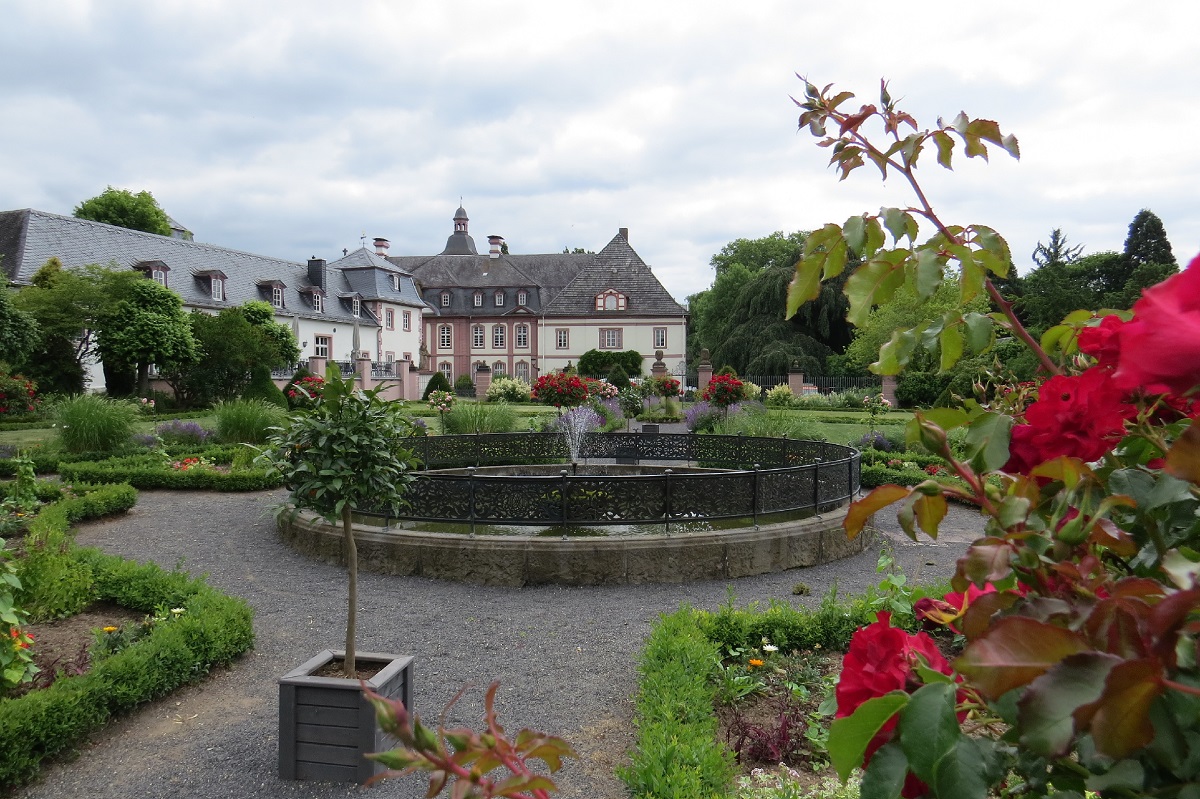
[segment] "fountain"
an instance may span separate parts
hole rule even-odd
[[[849,502],[858,491],[859,453],[852,448],[821,442],[735,436],[585,432],[589,422],[581,414],[564,424],[562,432],[441,436],[412,439],[415,453],[427,467],[412,484],[411,506],[402,518],[364,512],[356,516],[359,566],[374,571],[499,585],[640,583],[732,578],[819,564],[862,551],[869,543],[868,535],[849,541],[840,527]],[[341,533],[313,515],[297,511],[280,517],[280,532],[299,549],[334,562],[342,559]],[[620,453],[634,453],[634,466],[614,462]]]
[[[583,443],[586,435],[601,426],[603,420],[597,412],[589,407],[578,407],[567,411],[556,420],[555,424],[563,437],[567,447],[571,464],[579,464]]]

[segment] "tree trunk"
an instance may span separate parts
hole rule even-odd
[[[346,554],[348,574],[348,611],[346,631],[344,670],[345,676],[353,679],[356,667],[355,654],[357,594],[357,556],[352,527],[352,509],[348,503],[343,506],[342,515],[343,532],[346,545]]]

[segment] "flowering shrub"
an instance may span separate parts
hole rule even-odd
[[[789,385],[785,384],[777,384],[767,391],[765,403],[768,407],[781,408],[787,408],[791,406],[795,400],[795,396]]]
[[[18,685],[32,681],[39,669],[34,665],[30,649],[34,637],[20,626],[28,615],[14,605],[14,595],[21,587],[21,583],[9,558],[3,539],[0,539],[0,697]]]
[[[532,398],[540,402],[558,407],[573,407],[583,404],[588,398],[589,394],[587,382],[576,375],[563,372],[557,372],[539,376],[531,391]]]
[[[515,403],[528,402],[531,398],[531,389],[528,383],[519,379],[502,376],[498,376],[492,381],[487,390],[486,397],[488,401],[498,401],[502,400]]]
[[[36,384],[17,373],[10,375],[0,368],[0,418],[6,418],[34,412],[37,408],[36,393]]]
[[[457,396],[453,392],[436,390],[429,393],[427,400],[430,408],[441,413],[445,413],[452,409],[457,400]]]
[[[211,459],[204,457],[188,457],[178,461],[173,461],[170,465],[173,470],[178,471],[187,471],[195,469],[214,468],[214,463]]]
[[[717,407],[725,409],[743,399],[743,382],[731,375],[717,375],[712,378],[701,395],[701,399],[708,402]]]
[[[607,399],[614,399],[618,396],[620,389],[615,385],[604,380],[597,380],[589,378],[585,378],[588,388],[590,398]]]
[[[839,718],[830,730],[829,751],[841,777],[864,765],[863,795],[892,797],[1081,796],[1089,789],[1112,795],[1190,797],[1200,781],[1200,432],[1196,392],[1200,382],[1200,259],[1144,294],[1127,313],[1076,311],[1035,341],[993,283],[1012,267],[1007,243],[983,225],[948,225],[932,210],[913,173],[923,149],[948,168],[960,141],[968,156],[986,155],[990,143],[1018,156],[1017,143],[993,122],[964,115],[926,131],[897,107],[883,83],[879,103],[849,113],[837,109],[851,96],[806,84],[800,123],[822,138],[843,178],[869,159],[885,174],[898,171],[917,191],[915,208],[885,208],[809,234],[789,297],[789,314],[848,268],[849,319],[857,325],[906,281],[927,298],[947,272],[958,276],[963,304],[982,291],[1000,311],[986,316],[956,308],[911,330],[898,330],[881,351],[876,370],[895,375],[922,343],[936,344],[946,370],[966,351],[986,352],[1000,329],[1027,346],[1049,379],[956,407],[917,413],[907,434],[944,459],[960,485],[881,486],[851,505],[844,527],[855,537],[872,513],[901,501],[900,524],[911,537],[936,534],[949,497],[976,504],[987,519],[986,533],[959,560],[951,594],[920,609],[927,622],[951,625],[965,637],[965,649],[949,666],[909,636],[892,632],[886,618],[856,633],[839,685]],[[878,148],[862,129],[872,119],[881,122],[890,144]],[[948,445],[947,430],[966,429],[961,458]],[[933,237],[918,244],[919,219],[935,226]]]
[[[296,380],[287,392],[287,396],[290,407],[295,408],[311,408],[315,406],[324,386],[325,381],[321,376],[312,375]]]
[[[758,402],[761,400],[763,393],[762,387],[748,380],[742,380],[741,399],[750,402]]]
[[[650,392],[655,396],[664,398],[680,396],[681,391],[681,386],[680,381],[672,377],[666,376],[651,377],[648,382]]]
[[[162,442],[170,444],[202,444],[213,438],[216,434],[194,421],[173,420],[160,424],[155,428],[155,434]]]

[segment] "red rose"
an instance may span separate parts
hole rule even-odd
[[[1117,367],[1120,350],[1120,330],[1126,323],[1115,315],[1104,316],[1098,325],[1083,328],[1078,334],[1078,346],[1079,350],[1096,358],[1101,367]]]
[[[1026,424],[1013,427],[1010,443],[1010,458],[1003,470],[1010,472],[1026,472],[1037,464],[1063,456],[1074,457],[1086,461],[1096,460],[1103,456],[1123,434],[1125,421],[1136,414],[1136,408],[1123,402],[1124,391],[1115,384],[1106,370],[1095,368],[1076,376],[1055,376],[1046,381],[1039,390],[1039,398],[1025,411]]]
[[[1134,318],[1120,328],[1119,361],[1114,377],[1120,387],[1130,391],[1141,387],[1146,393],[1185,394],[1200,383],[1200,255],[1185,270],[1146,290],[1133,307]]]

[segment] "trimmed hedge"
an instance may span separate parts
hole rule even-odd
[[[152,455],[139,455],[105,460],[60,464],[59,472],[64,480],[93,483],[127,483],[139,489],[197,489],[227,491],[255,491],[279,487],[279,479],[269,477],[264,469],[256,468],[224,472],[202,468],[194,468],[183,471],[164,468],[162,458]]]
[[[639,735],[630,766],[617,770],[634,799],[704,799],[724,795],[734,774],[732,752],[716,740],[718,725],[713,709],[715,698],[715,676],[720,663],[718,646],[706,637],[700,626],[701,614],[685,606],[674,614],[661,616],[651,633],[642,652],[639,687],[635,705],[635,722]]]
[[[44,759],[76,746],[111,717],[165,694],[206,674],[212,666],[230,662],[253,645],[252,611],[244,601],[224,595],[181,572],[168,572],[153,564],[142,565],[86,548],[72,553],[82,567],[89,568],[95,577],[96,600],[110,601],[137,610],[152,612],[160,605],[187,609],[178,619],[157,625],[145,639],[99,663],[84,675],[60,678],[48,688],[13,699],[0,699],[0,786],[13,787],[36,775]]]

